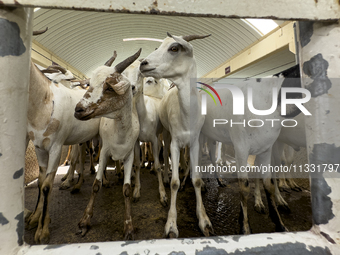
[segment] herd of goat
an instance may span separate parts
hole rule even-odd
[[[237,169],[247,164],[248,155],[256,155],[256,165],[280,164],[285,144],[297,148],[306,146],[303,116],[298,115],[299,125],[293,130],[279,126],[258,128],[245,127],[238,125],[233,128],[221,125],[212,129],[212,119],[230,119],[232,115],[232,101],[230,93],[220,92],[224,107],[217,110],[214,105],[208,105],[208,112],[206,116],[201,114],[201,98],[198,90],[190,86],[190,79],[197,77],[196,65],[193,48],[189,41],[209,37],[196,35],[184,36],[174,36],[169,33],[160,46],[146,58],[140,60],[141,49],[133,55],[115,66],[111,66],[116,56],[116,52],[104,65],[97,68],[90,79],[72,83],[73,74],[59,66],[53,66],[41,71],[31,62],[29,90],[27,141],[33,141],[39,164],[39,194],[35,211],[27,218],[27,226],[31,228],[37,226],[34,239],[38,243],[49,243],[49,204],[54,179],[59,163],[63,145],[72,145],[72,155],[71,166],[61,185],[65,189],[71,186],[76,163],[80,164],[79,179],[72,191],[78,191],[83,181],[86,142],[96,139],[100,141],[99,167],[93,184],[91,198],[78,225],[82,236],[88,231],[93,213],[94,200],[101,186],[107,183],[105,172],[109,158],[115,161],[118,170],[123,162],[124,172],[123,194],[125,203],[124,239],[133,238],[134,229],[132,220],[130,200],[138,201],[140,194],[140,168],[145,159],[140,159],[141,142],[151,143],[154,166],[158,178],[160,202],[164,207],[170,204],[165,230],[165,237],[178,237],[176,200],[178,190],[185,181],[181,183],[179,177],[179,165],[185,168],[185,179],[191,170],[191,179],[196,193],[196,211],[200,229],[206,237],[213,233],[213,227],[206,213],[201,194],[201,189],[204,183],[199,174],[191,168],[199,165],[202,151],[202,141],[208,141],[209,153],[215,164],[216,141],[226,145],[232,145]],[[273,180],[270,172],[262,176],[270,210],[270,215],[278,231],[287,231],[277,209],[277,204],[287,206],[279,191],[277,182]],[[250,191],[247,173],[238,173],[241,199],[242,229],[244,234],[250,234],[247,212],[247,202]],[[256,89],[261,97],[253,98],[266,109],[270,108],[270,84],[258,82]],[[255,201],[255,208],[261,212],[264,208],[260,192],[260,181],[256,178]],[[298,78],[299,74],[296,68],[282,74],[286,77]],[[163,183],[170,183],[171,197],[169,202]],[[163,147],[164,166],[159,162],[160,147]],[[276,110],[270,117],[274,119],[284,119]],[[132,191],[131,182],[132,170],[135,174],[135,185]],[[292,179],[288,178],[291,188],[299,188]],[[244,118],[253,118],[252,113],[246,111]],[[89,85],[86,90],[72,84]],[[49,80],[43,73],[54,73]],[[238,86],[243,90],[248,84],[243,83]],[[257,120],[265,117],[256,115]],[[291,153],[286,154],[287,158],[291,158]],[[95,172],[91,162],[91,172]],[[171,171],[171,182],[168,178]],[[171,81],[171,87],[166,79]]]

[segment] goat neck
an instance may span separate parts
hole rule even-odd
[[[184,73],[180,76],[179,76],[172,78],[169,77],[169,80],[174,83],[178,91],[178,95],[181,112],[182,116],[188,119],[190,114],[190,107],[197,106],[198,108],[197,101],[198,94],[197,93],[197,89],[191,87],[190,83],[192,79],[197,77],[196,64],[195,60],[193,57],[191,63],[187,63],[188,67],[187,72]]]
[[[54,85],[58,87],[58,84],[48,80],[45,75],[41,73],[37,67],[31,62],[30,74],[29,89],[28,117],[28,121],[31,126],[37,130],[41,130],[45,128],[48,123],[53,112],[53,94],[50,87]]]
[[[139,92],[141,93],[138,92],[138,96],[137,94],[134,98],[134,107],[135,107],[138,114],[139,119],[142,120],[147,117],[147,112],[145,103],[144,98],[143,91]],[[143,88],[143,86],[140,87]]]
[[[134,117],[138,115],[137,114],[136,108],[133,104],[132,98],[132,94],[130,98],[127,102],[126,102],[122,108],[118,111],[116,113],[114,124],[114,128],[116,135],[115,134],[116,140],[118,139],[117,143],[123,143],[125,142],[127,137],[131,135],[130,131],[132,130],[131,128],[133,125]],[[128,93],[132,93],[130,90]]]
[[[138,114],[139,119],[143,119],[147,116],[147,112],[144,100],[143,89],[143,77],[140,71],[139,72],[140,62],[141,61],[137,60],[131,64],[123,73],[127,78],[130,82],[132,87],[134,88],[133,105],[133,106]]]

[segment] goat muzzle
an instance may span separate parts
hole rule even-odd
[[[84,117],[85,109],[81,106],[78,105],[80,104],[77,104],[75,110],[74,117],[80,120]]]

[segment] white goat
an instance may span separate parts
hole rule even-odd
[[[156,109],[151,111],[156,111],[158,120],[159,118],[158,114],[159,102],[157,99],[162,99],[168,91],[170,87],[167,79],[156,79],[153,77],[144,77],[144,97],[146,102],[155,102]],[[159,151],[164,140],[163,159],[164,157],[164,167],[163,182],[169,185],[169,178],[168,174],[170,169],[169,159],[170,141],[168,140],[165,141],[162,134],[158,136],[159,142],[158,140],[159,147]],[[185,165],[182,161],[181,166],[185,169]],[[145,154],[144,156],[141,162],[145,161]],[[153,159],[153,154],[152,156],[150,152],[149,154]],[[148,165],[151,165],[150,159],[149,161]],[[151,147],[147,146],[148,150]],[[145,152],[146,154],[146,149]]]
[[[146,96],[143,95],[144,86],[143,77],[139,69],[141,62],[138,60],[133,63],[124,71],[124,75],[128,78],[132,85],[137,87],[137,93],[134,97],[140,125],[140,130],[138,138],[140,142],[151,142],[154,160],[154,168],[156,171],[159,185],[160,201],[163,206],[167,206],[167,197],[163,183],[161,170],[161,166],[159,160],[159,141],[158,136],[162,133],[163,129],[162,125],[159,119],[158,109],[161,100],[158,98]],[[140,176],[139,167],[137,167],[136,174],[136,180],[133,199],[138,200],[140,196]],[[139,142],[136,147],[140,148]]]
[[[78,225],[80,229],[79,234],[85,235],[90,225],[90,220],[93,215],[93,210],[94,200],[102,184],[103,174],[109,155],[114,160],[124,160],[124,178],[123,193],[125,202],[124,239],[133,238],[133,227],[131,213],[130,197],[131,193],[131,172],[134,159],[139,159],[139,151],[136,152],[136,146],[139,133],[139,123],[136,109],[133,103],[132,88],[130,81],[121,73],[140,56],[141,49],[137,53],[112,68],[104,66],[98,67],[94,72],[90,83],[90,87],[84,96],[76,106],[74,115],[77,119],[84,120],[88,120],[97,117],[106,117],[101,119],[99,132],[102,139],[102,146],[99,161],[99,166],[93,186],[90,200]]]
[[[293,161],[294,150],[299,150],[300,147],[306,147],[306,140],[304,115],[299,113],[294,119],[298,124],[294,127],[282,127],[279,135],[272,147],[272,159],[271,161],[273,166],[280,166],[284,160],[286,160],[286,164],[290,165]],[[286,209],[290,209],[287,203],[280,194],[280,190],[287,190],[290,188],[296,191],[301,191],[302,189],[296,183],[293,179],[291,173],[289,172],[287,173],[279,173],[279,183],[278,185],[276,179],[274,183],[275,189],[275,197],[277,202],[279,206],[282,206]],[[255,181],[255,210],[262,213],[264,212],[264,205],[261,198],[259,181],[257,178]],[[286,180],[287,179],[289,186],[287,185]]]
[[[86,142],[98,134],[99,130],[99,119],[91,120],[85,123],[76,119],[73,110],[86,91],[82,90],[72,90],[59,83],[48,80],[46,76],[40,72],[38,68],[31,61],[29,92],[27,133],[30,140],[34,143],[39,164],[39,197],[35,212],[31,214],[27,224],[29,228],[35,227],[38,222],[38,227],[34,238],[37,243],[48,243],[50,235],[48,227],[50,222],[49,210],[48,205],[50,198],[54,178],[59,164],[61,153],[61,149],[63,145],[71,145]],[[115,56],[110,59],[112,60]]]
[[[144,80],[144,95],[146,96],[155,97],[161,99],[162,99],[169,89],[170,87],[168,81],[165,79],[156,79],[152,77],[145,77]]]
[[[170,145],[172,169],[171,192],[171,203],[167,222],[165,226],[165,236],[178,237],[176,201],[178,191],[180,184],[178,169],[179,165],[180,149],[190,145],[190,166],[198,165],[199,134],[205,118],[199,112],[200,104],[198,100],[197,89],[190,90],[190,78],[197,78],[196,63],[193,53],[193,48],[189,41],[196,39],[201,39],[208,36],[171,36],[168,32],[168,35],[158,49],[145,58],[141,64],[140,70],[146,76],[151,76],[157,79],[166,78],[175,84],[176,88],[171,89],[166,93],[161,102],[159,109],[159,114],[163,127],[171,133],[171,145]],[[192,181],[195,189],[197,205],[196,209],[196,213],[199,220],[199,226],[204,235],[208,236],[212,229],[211,223],[205,211],[201,195],[201,187],[203,182],[193,170],[192,175]],[[170,135],[164,132],[163,139],[165,140],[170,139]],[[195,105],[196,112],[191,110],[189,105]]]
[[[76,165],[79,164],[79,176],[78,181],[74,187],[72,188],[71,193],[79,192],[84,179],[85,152],[86,147],[90,145],[89,141],[81,144],[70,145],[67,157],[65,164],[70,156],[70,166],[67,173],[63,176],[61,180],[63,181],[60,185],[60,189],[63,190],[70,188],[73,180],[74,174],[75,169],[76,171]],[[64,68],[58,65],[52,65],[45,69],[40,71],[45,74],[48,78],[54,82],[60,83],[69,89],[73,89],[80,90],[79,86],[74,87],[71,81],[75,79],[72,73]],[[95,171],[92,152],[91,152],[90,159],[90,170],[93,175]],[[82,92],[85,93],[85,91]]]
[[[259,166],[269,166],[271,162],[271,153],[273,145],[280,133],[281,125],[270,122],[260,127],[255,127],[239,124],[252,119],[259,119],[265,122],[265,119],[277,119],[281,121],[284,119],[280,114],[280,106],[271,114],[266,116],[253,114],[249,109],[245,109],[244,115],[233,115],[233,102],[232,95],[229,90],[220,91],[219,95],[223,100],[223,106],[216,106],[212,100],[208,100],[207,105],[207,113],[204,124],[202,128],[202,133],[214,141],[219,141],[225,143],[232,143],[234,147],[236,160],[237,170],[247,166],[247,161],[249,154],[256,155],[256,159],[255,164]],[[291,86],[289,78],[296,78],[297,66],[284,72],[287,74],[284,79],[263,79],[249,80],[242,83],[238,83],[234,85],[237,89],[242,91],[246,98],[251,96],[254,104],[259,109],[270,109],[273,103],[271,102],[273,97],[272,90],[274,86],[278,89],[282,86]],[[287,230],[282,221],[276,207],[274,181],[271,177],[271,173],[268,171],[263,176],[263,182],[267,197],[271,217],[276,226],[277,231],[285,231]],[[248,177],[248,173],[239,171],[238,174],[241,197],[241,204],[243,220],[243,231],[246,235],[250,233],[247,212],[247,202],[250,191]],[[219,125],[213,126],[214,119],[223,119],[230,120],[237,124]],[[290,107],[287,116],[293,117],[297,112],[297,107]],[[253,95],[248,95],[248,88],[252,88]],[[293,86],[302,86],[299,82]]]

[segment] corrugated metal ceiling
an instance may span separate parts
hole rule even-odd
[[[167,32],[177,35],[200,34],[212,34],[211,37],[201,40],[192,41],[198,66],[198,77],[202,76],[221,64],[252,43],[258,40],[261,36],[244,22],[238,19],[205,18],[199,17],[170,16],[112,13],[75,11],[49,9],[41,9],[34,13],[34,30],[38,30],[49,26],[48,32],[33,39],[86,75],[91,76],[92,71],[98,66],[106,62],[115,49],[118,54],[115,64],[134,53],[140,48],[143,48],[141,57],[145,57],[157,48],[161,43],[150,41],[135,41],[123,42],[124,38],[146,37],[164,39]]]

